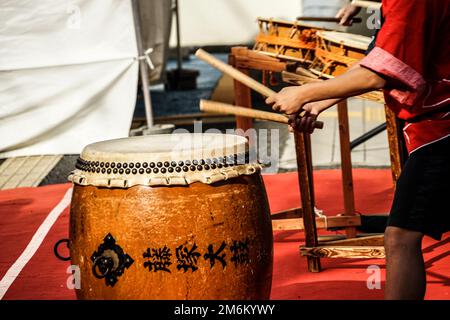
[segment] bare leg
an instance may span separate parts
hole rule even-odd
[[[421,247],[423,233],[408,230],[396,227],[387,227],[385,234],[386,266],[386,282],[385,299],[390,300],[420,300],[424,298],[426,287],[426,278],[425,267]]]

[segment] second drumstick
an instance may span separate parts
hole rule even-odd
[[[229,65],[221,61],[205,51],[201,49],[198,49],[195,55],[200,59],[204,61],[226,74],[266,97],[268,97],[276,93],[276,92],[267,87],[250,77]],[[316,121],[314,126],[319,129],[323,128],[323,122],[319,121]]]
[[[277,113],[262,111],[244,107],[233,106],[228,104],[205,100],[200,100],[200,110],[206,112],[224,114],[229,114],[237,116],[247,117],[257,119],[277,122],[280,123],[288,124],[288,117]],[[319,129],[323,128],[323,122],[316,122],[315,127]]]

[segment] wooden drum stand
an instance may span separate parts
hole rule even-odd
[[[338,114],[340,141],[342,179],[344,199],[344,212],[341,216],[316,217],[315,210],[313,171],[310,134],[294,133],[297,162],[297,168],[301,197],[301,207],[272,214],[272,225],[274,230],[304,230],[305,236],[305,246],[300,247],[300,254],[307,257],[309,272],[321,272],[320,258],[384,258],[384,238],[381,234],[358,236],[356,228],[361,225],[361,218],[355,211],[348,115],[347,102],[344,101],[338,104]],[[233,70],[248,75],[250,70],[282,73],[283,80],[291,83],[302,84],[309,81],[321,81],[285,71],[288,64],[275,58],[258,53],[243,47],[233,47],[229,59],[230,66],[217,65],[201,52],[196,55],[234,78],[235,105],[251,108],[251,88],[266,96],[270,94],[270,90],[252,79],[243,81],[237,78]],[[387,124],[393,176],[394,182],[398,177],[402,167],[402,159],[400,155],[402,149],[400,136],[398,132],[398,124],[393,113],[386,109]],[[331,228],[341,228],[345,230],[346,239],[339,239],[327,237],[319,240],[317,229],[329,229]],[[237,127],[245,131],[253,127],[252,119],[240,116],[235,111]],[[274,121],[278,120],[265,118]]]

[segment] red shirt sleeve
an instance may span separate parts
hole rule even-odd
[[[423,75],[424,71],[425,50],[427,33],[427,8],[430,2],[426,0],[385,0],[383,3],[383,12],[385,20],[376,42],[376,46],[384,50],[405,63],[419,73]]]
[[[383,0],[382,4],[383,8],[384,23],[378,34],[375,48],[361,61],[361,65],[385,76],[388,80],[388,94],[402,104],[408,105],[412,105],[416,102],[417,98],[423,94],[426,89],[426,82],[424,79],[424,64],[426,60],[426,47],[425,42],[426,38],[427,20],[426,16],[428,0]]]

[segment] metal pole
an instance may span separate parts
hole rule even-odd
[[[140,58],[139,63],[139,67],[142,87],[142,91],[144,96],[145,109],[146,115],[147,127],[150,128],[154,126],[151,101],[149,89],[149,80],[147,68],[146,61]],[[142,42],[140,13],[138,0],[132,0],[132,6],[133,10],[134,22],[136,37],[138,52],[138,54],[141,58],[144,54],[143,46]]]
[[[182,68],[182,61],[181,42],[180,27],[179,8],[178,0],[175,0],[175,8],[174,8],[176,17],[176,21],[177,41],[177,69],[179,72]]]
[[[375,136],[382,132],[386,130],[388,124],[384,123],[372,129],[366,133],[352,141],[350,144],[350,148],[353,149],[364,143]]]

